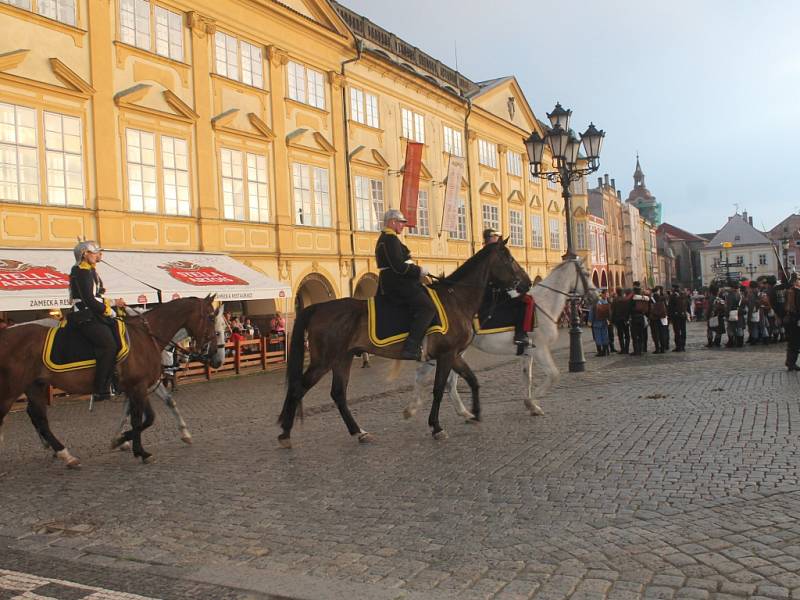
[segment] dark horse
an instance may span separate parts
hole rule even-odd
[[[362,442],[372,441],[371,435],[361,429],[349,411],[346,400],[346,393],[353,355],[362,352],[393,358],[399,358],[402,344],[398,343],[380,349],[369,342],[367,301],[345,298],[309,306],[298,315],[293,329],[287,367],[287,394],[278,422],[283,430],[278,439],[282,447],[291,448],[290,434],[298,407],[303,397],[328,371],[333,370],[331,395],[350,433]],[[446,334],[430,334],[427,339],[427,355],[437,360],[432,407],[428,421],[435,439],[447,437],[439,422],[439,406],[450,371],[455,369],[469,384],[473,392],[473,414],[480,419],[477,378],[460,356],[471,341],[473,334],[472,320],[478,309],[490,280],[502,287],[526,291],[531,285],[530,279],[508,250],[506,240],[486,246],[468,260],[451,275],[432,286],[437,291],[450,325]],[[310,364],[304,373],[304,337],[308,334]]]
[[[145,463],[152,462],[152,455],[143,449],[140,434],[152,424],[155,416],[148,398],[150,388],[158,384],[161,374],[161,351],[181,328],[185,328],[194,339],[197,353],[206,357],[216,352],[214,296],[209,296],[204,299],[190,298],[180,299],[159,305],[143,315],[125,318],[130,344],[130,352],[126,359],[118,365],[120,391],[124,391],[130,400],[131,428],[113,440],[114,447],[131,440],[134,454]],[[48,328],[35,324],[22,324],[0,331],[0,426],[15,400],[24,392],[28,397],[27,412],[39,436],[68,467],[78,467],[80,463],[51,432],[47,417],[48,385],[53,385],[69,393],[88,394],[93,390],[94,368],[57,373],[50,370],[43,364],[42,353]]]

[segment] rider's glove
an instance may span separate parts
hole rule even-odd
[[[420,267],[420,276],[423,277],[427,276],[429,274],[429,270],[425,267]]]
[[[512,298],[516,298],[520,296],[521,294],[515,289],[509,289],[507,292],[510,297]]]

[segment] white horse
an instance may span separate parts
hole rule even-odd
[[[559,380],[560,373],[552,357],[550,348],[558,338],[558,322],[567,301],[572,294],[592,299],[596,298],[596,291],[578,258],[566,260],[552,270],[546,278],[532,287],[528,292],[534,299],[536,315],[536,328],[528,334],[533,346],[526,349],[523,355],[517,357],[513,331],[484,334],[474,334],[471,346],[490,354],[505,355],[519,358],[522,369],[523,381],[527,383],[527,397],[523,403],[533,417],[545,414],[534,398],[542,396]],[[435,368],[435,361],[422,362],[416,371],[414,396],[404,411],[404,418],[411,418],[422,404],[421,386],[424,380]],[[457,390],[458,374],[452,370],[446,385],[446,390],[452,402],[457,414],[471,420],[475,420],[473,413],[464,406]],[[534,361],[543,372],[544,378],[534,391],[532,371]],[[478,394],[477,384],[472,390],[473,398]]]
[[[178,427],[181,440],[187,444],[192,444],[192,436],[185,421],[179,411],[171,392],[167,388],[161,380],[150,393],[151,398],[157,398],[163,401],[172,414]],[[215,369],[220,367],[225,361],[225,336],[226,324],[224,316],[224,306],[220,305],[215,321],[216,352],[210,355],[210,365]],[[162,352],[162,366],[166,369],[173,367],[173,351],[185,340],[189,338],[188,332],[184,329],[180,329]],[[118,438],[126,428],[129,416],[130,402],[126,396],[123,406],[123,410],[118,433],[114,439]],[[127,313],[131,316],[137,316],[145,312],[127,307]],[[120,450],[128,450],[130,445],[129,441],[120,445]]]

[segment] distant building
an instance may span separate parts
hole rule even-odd
[[[602,219],[605,227],[606,254],[608,281],[608,287],[621,287],[625,288],[631,286],[631,280],[626,279],[624,253],[624,247],[625,239],[623,225],[621,192],[615,188],[615,181],[606,174],[598,179],[598,187],[589,190],[589,212],[593,215]]]
[[[645,176],[639,162],[639,157],[637,154],[636,168],[633,176],[634,180],[634,187],[628,195],[627,202],[636,207],[642,217],[656,227],[661,224],[662,214],[662,204],[656,201],[656,197],[648,190],[645,184]]]
[[[683,287],[696,289],[703,286],[700,251],[710,240],[691,233],[668,223],[662,223],[657,230],[659,245],[665,255],[665,270],[664,277],[667,284],[675,283]]]
[[[607,249],[606,228],[604,220],[600,217],[590,214],[588,217],[590,263],[592,271],[592,280],[595,287],[602,288],[614,287],[613,282],[609,282]]]
[[[795,270],[800,262],[800,214],[792,214],[772,228],[767,234],[771,241],[779,248],[781,248],[781,260],[786,262],[790,270]],[[788,242],[788,243],[784,249],[784,244]]]
[[[752,218],[745,212],[741,214],[735,213],[701,251],[702,284],[707,286],[716,278],[729,276],[733,279],[756,279],[762,275],[777,275],[779,270],[773,244],[766,234],[756,229],[752,224]],[[728,243],[730,247],[725,247]]]

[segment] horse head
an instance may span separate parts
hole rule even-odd
[[[221,313],[220,308],[214,308],[213,303],[216,295],[208,295],[207,297],[194,303],[186,321],[186,329],[194,341],[193,344],[192,353],[198,356],[201,360],[210,362],[212,368],[218,368],[223,363],[219,359],[217,324],[218,317]]]
[[[507,238],[490,245],[493,256],[490,262],[490,280],[507,289],[513,289],[520,293],[526,293],[530,288],[532,283],[527,273],[515,259],[511,253],[507,246],[508,238]]]
[[[574,293],[581,296],[583,298],[589,303],[593,303],[597,301],[599,297],[598,292],[591,280],[580,259],[577,257],[570,261],[574,264],[578,276],[575,287]]]

